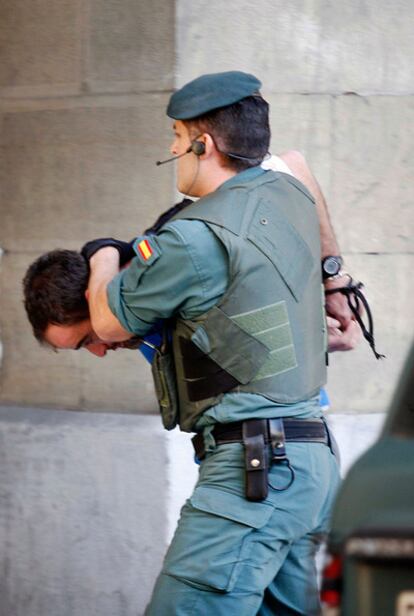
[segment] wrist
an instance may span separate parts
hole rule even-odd
[[[347,285],[352,279],[351,275],[347,272],[343,270],[339,270],[341,271],[336,275],[325,279],[323,281],[325,288],[332,288],[343,287]]]
[[[323,257],[321,263],[322,277],[323,281],[334,278],[339,276],[342,269],[343,262],[343,258],[338,255],[328,255]]]

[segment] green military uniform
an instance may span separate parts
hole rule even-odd
[[[212,193],[181,213],[180,219],[166,224],[157,237],[138,238],[136,245],[137,257],[128,270],[120,273],[108,287],[109,306],[125,328],[136,334],[145,335],[159,319],[174,319],[173,340],[179,397],[178,421],[184,430],[204,430],[207,450],[194,493],[185,505],[147,612],[148,616],[291,614],[313,614],[319,611],[313,556],[326,529],[331,505],[338,482],[338,467],[329,447],[321,443],[287,443],[286,451],[296,477],[288,489],[282,489],[290,482],[290,469],[276,464],[269,470],[270,495],[261,502],[250,502],[245,499],[243,445],[237,443],[216,445],[210,431],[213,425],[254,418],[294,417],[303,419],[321,416],[316,394],[324,379],[324,342],[317,221],[314,205],[303,187],[291,178],[255,167],[237,174]],[[214,376],[206,378],[197,372],[198,357],[212,361],[228,378],[225,390],[214,389]]]

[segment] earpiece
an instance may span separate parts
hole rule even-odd
[[[205,143],[204,143],[200,141],[194,140],[191,144],[189,151],[192,151],[196,156],[200,156],[204,154],[205,152]]]

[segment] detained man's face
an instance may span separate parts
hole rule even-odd
[[[77,350],[84,348],[93,354],[99,357],[105,356],[108,350],[115,350],[118,348],[137,348],[137,339],[133,338],[123,342],[110,343],[100,340],[93,330],[89,318],[75,324],[69,325],[63,325],[49,324],[45,332],[45,340],[51,346],[57,349],[68,349]]]
[[[177,188],[179,192],[191,196],[198,196],[196,186],[200,163],[199,158],[192,152],[185,154],[186,150],[191,146],[191,138],[189,134],[187,126],[180,120],[176,120],[173,125],[174,138],[169,151],[175,156],[185,155],[177,160]]]

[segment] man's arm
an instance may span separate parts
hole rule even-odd
[[[143,256],[138,249],[129,267],[118,273],[118,251],[113,247],[102,248],[90,258],[91,275],[88,289],[91,320],[94,331],[103,341],[114,342],[123,341],[132,334],[144,336],[153,329],[155,324],[176,314],[180,314],[184,318],[191,318],[207,311],[218,302],[228,286],[228,259],[224,247],[203,222],[180,220],[166,225],[157,237],[143,235],[140,244],[145,242],[148,251]]]
[[[108,284],[119,271],[119,251],[110,245],[101,249],[92,256],[89,262],[90,266],[90,275],[87,294],[92,328],[100,339],[106,342],[118,342],[126,340],[130,338],[132,334],[123,328],[119,321],[114,315],[109,307],[107,297],[107,288]]]
[[[325,198],[317,181],[311,172],[303,155],[297,151],[288,151],[279,156],[286,163],[296,178],[303,183],[315,199],[319,221],[321,242],[321,257],[332,255],[340,255],[340,251],[330,219]],[[346,299],[341,293],[336,293],[326,297],[325,305],[328,318],[329,351],[344,351],[354,349],[362,337],[359,326],[353,318]],[[331,289],[344,286],[344,278],[328,279],[324,282],[325,289]]]

